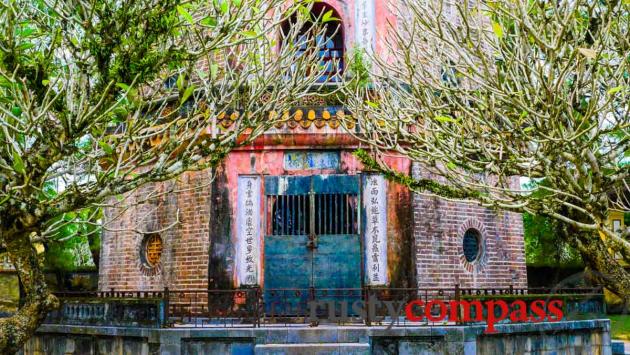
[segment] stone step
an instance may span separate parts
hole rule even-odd
[[[287,344],[257,344],[254,349],[254,353],[258,355],[347,355],[359,355],[370,354],[370,343],[289,343]]]

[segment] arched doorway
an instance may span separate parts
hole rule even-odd
[[[340,81],[344,70],[344,54],[345,48],[343,28],[343,23],[337,11],[329,5],[322,2],[316,2],[311,9],[311,18],[315,21],[322,21],[325,27],[323,32],[318,32],[317,38],[307,43],[315,43],[315,46],[308,46],[305,38],[313,35],[312,26],[312,22],[306,22],[299,31],[298,39],[300,48],[299,46],[298,56],[302,52],[317,50],[322,65],[325,69],[323,75],[317,80],[320,82],[333,82]],[[287,21],[283,26],[283,33],[288,33],[289,28],[295,25],[296,20],[294,18]]]

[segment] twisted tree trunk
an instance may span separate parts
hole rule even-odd
[[[28,234],[13,235],[9,240],[3,241],[13,264],[24,287],[25,297],[19,310],[12,316],[8,318],[0,319],[0,354],[6,354],[15,353],[19,351],[45,318],[48,312],[58,306],[59,302],[48,290],[37,252],[30,242]]]
[[[575,245],[580,254],[587,269],[590,269],[589,277],[595,282],[605,287],[622,298],[625,304],[630,304],[630,272],[621,265],[620,261],[615,258],[614,254],[608,247],[598,232],[580,231],[565,225],[560,230],[560,235],[565,242]]]
[[[598,233],[580,233],[578,237],[579,243],[578,248],[586,265],[597,272],[591,273],[591,277],[617,295],[622,298],[625,304],[630,304],[630,274],[613,255]]]

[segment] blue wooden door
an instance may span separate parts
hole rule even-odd
[[[267,225],[264,248],[265,290],[265,310],[268,314],[281,315],[308,315],[308,300],[330,300],[347,302],[349,311],[353,301],[360,299],[361,278],[361,247],[357,224],[358,218],[359,180],[357,176],[341,175],[316,175],[312,176],[296,176],[266,177],[265,182],[265,191],[267,202]]]

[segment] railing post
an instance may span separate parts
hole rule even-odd
[[[309,314],[310,312],[309,307],[308,305],[312,303],[310,302],[315,302],[315,288],[313,287],[309,287],[309,300],[304,311],[304,314]],[[312,320],[309,316],[308,320],[309,324],[310,327],[314,327],[318,326],[318,320]],[[298,313],[300,313],[301,309],[301,303],[302,302],[298,303]],[[286,303],[286,297],[285,299],[285,305]],[[333,313],[334,315],[334,310]]]
[[[261,326],[261,317],[264,312],[265,311],[261,312],[262,300],[262,294],[261,287],[257,285],[255,289],[255,312],[256,322],[254,323],[254,327],[256,327],[260,328]]]
[[[460,319],[462,318],[460,312],[460,307],[461,293],[460,286],[459,284],[455,284],[455,296],[456,306],[457,308],[455,314],[456,314],[456,318],[455,320],[456,324],[460,324]]]
[[[512,295],[514,294],[514,286],[511,284],[509,287],[509,294]]]
[[[370,311],[372,307],[370,307],[370,297],[371,291],[370,293],[371,288],[370,285],[368,285],[364,287],[365,293],[365,305],[366,311],[365,313],[366,317],[365,322],[366,326],[371,326],[371,313]]]
[[[600,303],[602,315],[603,313],[604,317],[607,313],[605,297],[604,291],[605,293],[605,291],[603,286],[599,286],[598,289],[598,299]]]
[[[169,288],[165,286],[162,297],[163,302],[162,302],[164,309],[163,315],[164,319],[161,322],[160,327],[166,326],[168,323],[170,316],[170,305],[169,307],[170,299]]]

